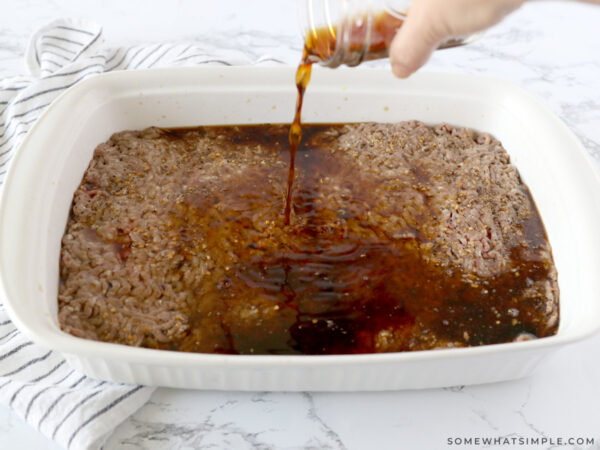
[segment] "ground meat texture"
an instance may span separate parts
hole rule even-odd
[[[487,134],[447,125],[431,126],[415,121],[389,124],[304,125],[304,136],[298,152],[290,225],[285,225],[283,216],[289,154],[286,125],[269,125],[123,131],[98,146],[73,200],[60,254],[59,321],[64,331],[85,338],[153,348],[195,352],[246,354],[319,354],[389,352],[488,344],[553,335],[558,328],[558,295],[557,276],[544,228],[531,196],[500,142]]]

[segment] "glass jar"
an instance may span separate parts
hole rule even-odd
[[[334,68],[344,64],[354,67],[364,61],[388,57],[390,44],[397,30],[404,22],[411,0],[297,0],[299,18],[305,42],[305,54],[310,62],[314,62],[327,67]],[[439,48],[448,48],[465,44],[473,40],[475,35],[452,38],[442,43]]]

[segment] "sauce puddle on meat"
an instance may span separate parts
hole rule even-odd
[[[449,126],[430,127],[416,121],[396,124],[306,125],[296,156],[294,192],[290,206],[292,220],[287,224],[284,212],[290,153],[287,125],[267,125],[158,129],[119,133],[98,148],[75,196],[62,247],[58,315],[62,328],[77,336],[154,348],[194,352],[242,354],[344,354],[418,350],[508,342],[522,337],[541,337],[555,334],[558,323],[558,289],[549,246],[535,206],[500,144],[489,135]]]

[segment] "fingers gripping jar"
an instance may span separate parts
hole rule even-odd
[[[388,57],[390,44],[398,29],[403,23],[407,16],[411,1],[407,0],[298,0],[298,15],[305,42],[305,61],[332,68],[342,65],[355,66],[365,61]],[[447,48],[465,44],[473,40],[475,36],[469,36],[452,38],[442,43],[439,48]]]

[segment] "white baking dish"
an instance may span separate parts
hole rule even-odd
[[[113,132],[150,126],[290,122],[295,101],[294,68],[233,68],[184,68],[112,73],[82,81],[56,100],[39,120],[24,141],[7,178],[0,206],[0,264],[2,296],[15,324],[35,342],[63,353],[73,367],[91,376],[117,381],[187,388],[249,390],[379,390],[481,383],[517,378],[529,374],[543,357],[558,347],[590,335],[600,327],[600,203],[600,184],[584,148],[566,126],[535,98],[508,83],[482,77],[442,74],[420,74],[405,82],[394,78],[387,70],[316,70],[307,92],[304,114],[306,122],[393,121],[416,119],[431,123],[448,122],[490,132],[502,141],[532,192],[549,234],[559,275],[561,320],[558,335],[534,341],[458,349],[371,355],[307,356],[249,356],[192,354],[136,348],[80,339],[61,332],[57,320],[57,286],[60,243],[73,194],[97,144],[106,140]]]

